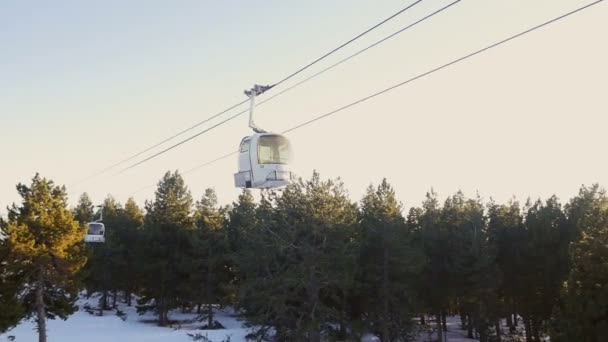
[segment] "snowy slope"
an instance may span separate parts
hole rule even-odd
[[[216,342],[226,341],[229,336],[231,342],[246,342],[245,336],[251,331],[242,322],[238,320],[230,309],[217,310],[215,319],[221,323],[226,329],[216,330],[203,330],[199,329],[203,323],[195,321],[196,315],[173,312],[169,319],[181,322],[171,327],[157,327],[152,321],[156,318],[151,312],[141,316],[137,314],[135,308],[120,304],[118,308],[126,314],[126,320],[122,319],[116,315],[115,311],[106,311],[102,317],[96,316],[86,312],[82,308],[87,304],[91,307],[96,307],[98,298],[92,298],[88,300],[82,299],[77,302],[81,310],[69,317],[67,321],[57,320],[48,320],[48,342],[121,342],[154,341],[173,342],[190,342],[194,340],[188,334],[201,334],[208,337],[209,341]],[[38,338],[34,323],[30,321],[24,321],[14,329],[0,336],[0,342],[10,341],[9,336],[15,336],[14,342],[37,342]],[[466,331],[459,330],[459,321],[457,317],[448,317],[448,342],[472,342],[477,340],[466,339]],[[421,342],[435,341],[436,334],[420,332],[416,339]],[[380,340],[369,335],[362,339],[362,341],[369,342],[379,341]]]
[[[241,322],[236,319],[229,310],[218,311],[216,319],[227,329],[206,331],[195,328],[201,326],[201,322],[193,324],[182,324],[180,328],[159,327],[152,323],[145,323],[155,317],[150,314],[139,316],[133,307],[120,307],[120,310],[127,314],[125,322],[112,311],[106,311],[102,317],[94,316],[81,309],[66,320],[49,320],[48,325],[48,342],[134,342],[139,341],[190,342],[194,341],[187,334],[193,334],[200,333],[207,336],[212,342],[220,342],[230,336],[230,342],[244,342],[248,331]],[[0,342],[9,341],[9,336],[15,336],[15,342],[36,342],[38,338],[34,323],[30,321],[24,321],[14,329],[0,336]],[[197,315],[189,314],[174,313],[169,317],[173,320],[184,321],[194,319]],[[89,305],[95,308],[97,299],[90,299]],[[88,301],[80,300],[77,304],[82,308]]]

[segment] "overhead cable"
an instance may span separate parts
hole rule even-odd
[[[224,110],[201,121],[167,138],[144,149],[128,157],[78,181],[71,186],[74,186],[101,175],[116,167],[125,163],[171,140],[186,133],[235,108],[249,101],[250,100],[246,99],[231,106]],[[351,39],[328,52],[311,62],[273,84],[272,84],[270,88],[277,86],[292,78],[305,70],[338,51],[372,31],[398,16],[423,1],[424,0],[416,0],[416,1],[405,7]],[[182,144],[184,142],[181,142],[163,151],[163,153],[172,149]],[[189,137],[185,142],[191,140]],[[162,153],[154,155],[156,156],[162,154]],[[146,161],[150,159],[152,158],[146,158]]]

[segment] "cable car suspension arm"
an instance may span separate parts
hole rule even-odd
[[[257,133],[265,133],[267,132],[256,125],[253,118],[253,114],[255,106],[255,97],[262,94],[266,91],[274,87],[269,85],[264,86],[255,84],[251,90],[244,90],[245,95],[250,98],[249,119],[249,127],[253,129]]]

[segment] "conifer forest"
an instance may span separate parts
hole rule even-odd
[[[600,185],[582,186],[578,194],[565,202],[557,198],[514,200],[504,203],[466,197],[459,191],[443,200],[431,189],[421,204],[404,209],[387,179],[368,188],[363,198],[352,200],[339,179],[323,179],[316,171],[309,180],[300,180],[280,190],[262,191],[258,201],[247,189],[231,205],[219,206],[214,189],[207,189],[202,197],[194,199],[179,172],[167,172],[157,184],[154,198],[141,205],[131,199],[122,204],[109,195],[101,207],[95,207],[86,193],[80,196],[77,207],[68,208],[66,189],[37,174],[30,183],[16,185],[21,201],[10,207],[7,217],[1,220],[0,271],[0,330],[5,331],[24,319],[33,319],[42,332],[48,320],[65,319],[75,312],[77,297],[98,294],[98,305],[89,308],[94,314],[107,315],[119,304],[135,307],[139,313],[153,313],[158,326],[172,326],[174,312],[197,312],[209,329],[219,324],[213,316],[219,308],[230,306],[252,327],[248,339],[260,341],[355,341],[372,332],[381,341],[413,341],[424,330],[437,341],[444,341],[446,318],[455,317],[468,337],[484,341],[608,341],[608,196]],[[87,223],[96,220],[102,209],[107,241],[102,244],[83,243]]]

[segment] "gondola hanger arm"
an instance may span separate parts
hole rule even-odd
[[[269,85],[264,85],[266,86],[255,84],[252,89],[244,91],[245,95],[250,98],[249,119],[249,127],[252,128],[255,133],[266,133],[266,131],[256,125],[254,121],[253,116],[255,105],[255,97],[260,95],[274,86]]]

